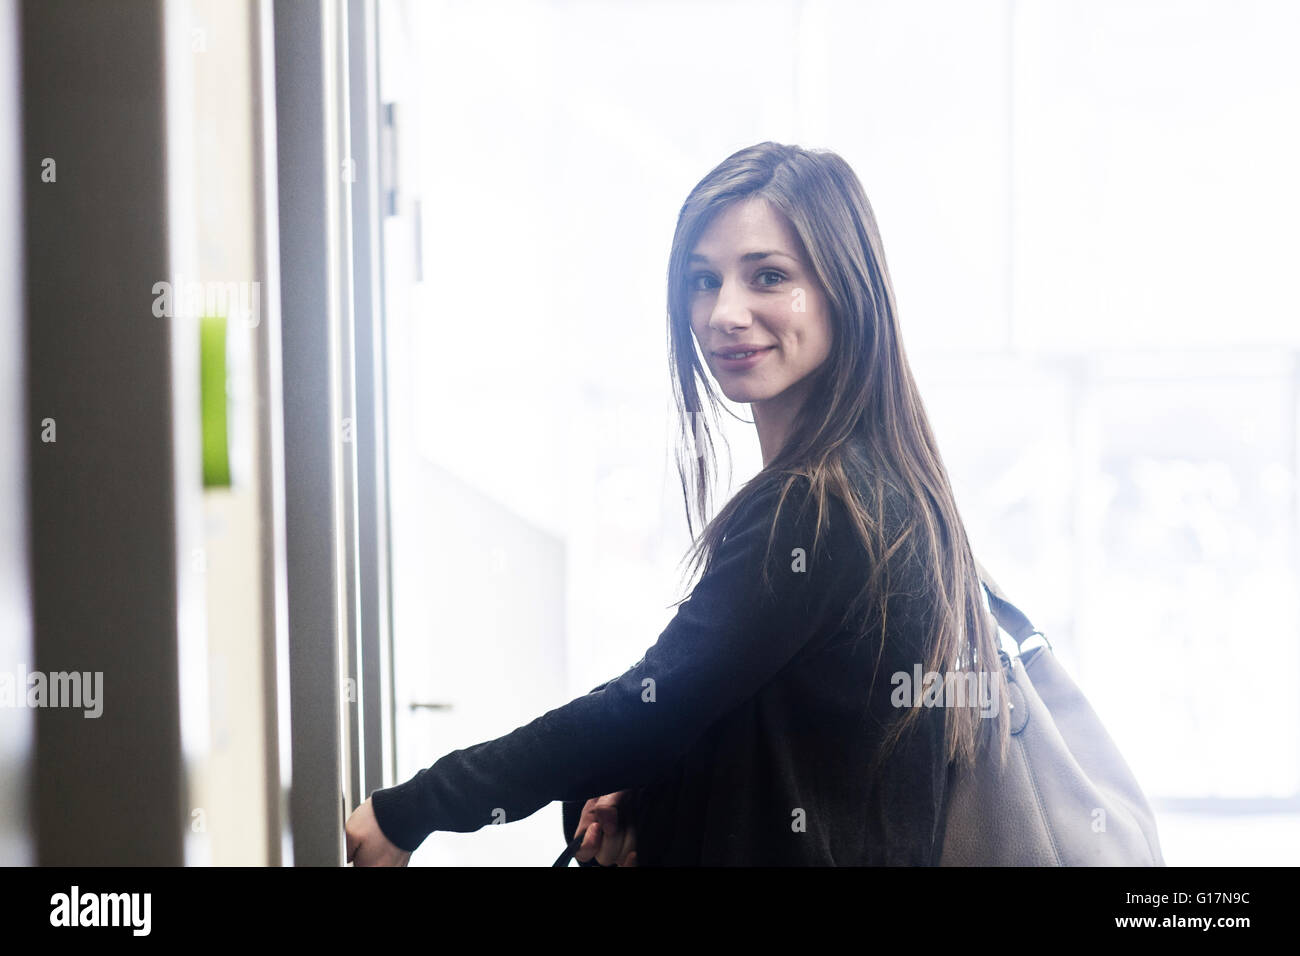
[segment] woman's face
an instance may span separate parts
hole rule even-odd
[[[718,214],[700,238],[687,263],[691,327],[713,376],[727,399],[739,403],[762,403],[781,396],[802,398],[805,389],[788,390],[803,381],[824,362],[830,353],[832,334],[828,301],[808,262],[807,253],[789,221],[765,200],[757,197],[733,203]],[[728,357],[748,349],[755,353],[743,358]]]

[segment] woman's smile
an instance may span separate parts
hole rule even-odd
[[[713,354],[718,370],[734,372],[741,372],[752,368],[761,362],[775,346],[757,346],[752,348],[732,347],[716,350]]]

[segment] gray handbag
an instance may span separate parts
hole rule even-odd
[[[976,561],[994,619],[1017,645],[1016,657],[1001,652],[1011,705],[1011,732],[1005,765],[998,767],[995,759],[981,759],[973,772],[958,775],[952,780],[940,866],[1164,866],[1153,812],[1136,779],[1090,705],[1052,652],[1050,643],[1023,650],[1020,645],[1034,633],[1044,638]]]

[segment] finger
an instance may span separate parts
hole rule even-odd
[[[597,862],[604,866],[611,866],[616,865],[619,859],[626,854],[629,845],[626,833],[606,833],[602,827],[602,837],[601,844],[597,850],[596,856]]]
[[[598,798],[592,798],[587,800],[580,815],[578,823],[571,838],[576,838],[594,819],[593,813],[596,806]]]
[[[599,865],[606,867],[615,866],[619,857],[618,848],[612,844],[607,844],[597,852],[596,861]]]
[[[595,820],[600,823],[603,831],[611,835],[617,834],[620,829],[620,817],[616,806],[601,806],[596,808],[593,815]]]
[[[593,823],[598,822],[595,814],[584,813],[579,822],[573,834],[573,838],[588,832]]]
[[[595,856],[602,843],[602,833],[599,823],[592,823],[587,829],[583,841],[575,855],[575,859],[585,862]]]
[[[636,832],[635,826],[629,825],[619,842],[619,859],[617,865],[622,866],[635,866]]]

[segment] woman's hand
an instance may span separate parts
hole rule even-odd
[[[601,865],[636,866],[635,837],[635,827],[631,825],[621,826],[617,806],[630,791],[624,790],[588,800],[583,809],[574,838],[586,828],[585,838],[574,856],[580,862],[586,862],[594,857]]]
[[[381,830],[374,815],[371,801],[368,797],[349,817],[345,825],[347,861],[356,866],[406,866],[411,855],[410,851],[404,851],[390,842]]]

